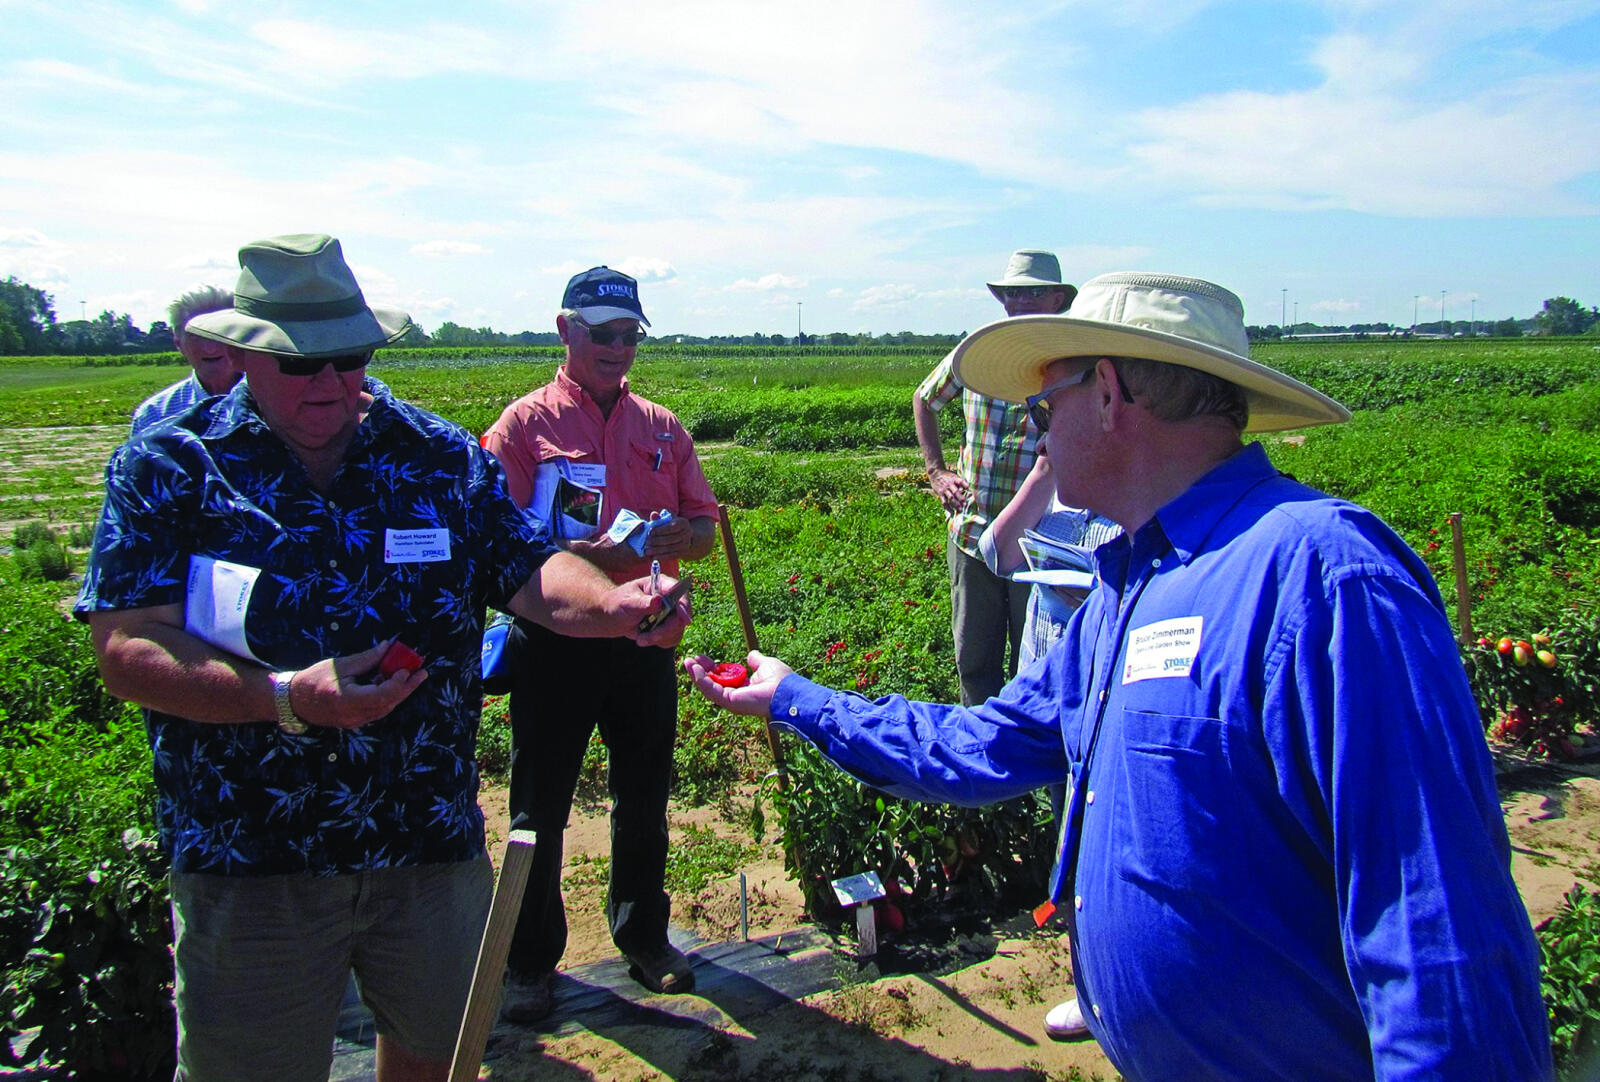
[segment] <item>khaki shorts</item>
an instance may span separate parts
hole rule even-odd
[[[448,1061],[452,1055],[492,894],[492,872],[486,856],[469,862],[377,869],[331,878],[300,876],[236,877],[176,873],[171,876],[179,1043],[177,1080],[201,1081],[326,1082],[341,1003],[352,970],[363,1001],[373,1012],[378,1032],[422,1058]]]

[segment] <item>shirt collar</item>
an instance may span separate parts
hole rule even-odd
[[[564,363],[558,367],[553,383],[571,400],[578,403],[588,402],[598,409],[598,405],[589,393],[568,374],[566,364]],[[625,375],[620,384],[619,402],[630,394],[630,383]]]
[[[1212,530],[1252,488],[1279,475],[1259,443],[1250,443],[1208,472],[1157,512],[1154,519],[1140,533],[1153,526],[1164,533],[1176,555],[1186,563],[1202,548]]]

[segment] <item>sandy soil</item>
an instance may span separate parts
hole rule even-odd
[[[1072,991],[1064,937],[1032,932],[1018,914],[999,917],[994,940],[977,949],[972,961],[940,976],[921,974],[883,977],[850,959],[847,946],[832,952],[829,986],[800,997],[776,997],[756,1011],[745,1001],[715,993],[680,997],[633,996],[624,977],[618,991],[648,1007],[637,1020],[586,1020],[580,1011],[542,1030],[498,1031],[484,1077],[506,1082],[539,1079],[769,1079],[856,1082],[895,1079],[1115,1079],[1116,1073],[1094,1042],[1056,1043],[1043,1036],[1042,1014]],[[1576,879],[1593,881],[1600,869],[1600,761],[1554,768],[1508,759],[1502,763],[1502,802],[1514,848],[1513,871],[1535,924],[1552,915]],[[587,860],[609,851],[604,808],[576,808],[567,833],[567,888],[571,941],[563,970],[583,970],[593,982],[596,963],[615,957],[602,919],[604,883]],[[798,891],[775,859],[746,866],[752,939],[771,945],[778,933],[807,928]],[[675,901],[674,922],[711,946],[739,938],[737,879],[733,877]],[[741,829],[706,809],[673,810],[674,830],[690,822],[741,838]],[[483,797],[496,853],[506,830],[504,791],[489,790]]]

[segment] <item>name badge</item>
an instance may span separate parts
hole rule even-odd
[[[606,486],[606,468],[605,464],[587,463],[579,463],[568,460],[561,460],[561,471],[573,483],[586,488],[598,489]]]
[[[1203,617],[1189,616],[1162,621],[1131,630],[1121,683],[1127,684],[1147,679],[1165,677],[1189,677],[1200,646]]]
[[[390,528],[385,530],[384,559],[386,563],[440,562],[450,560],[450,540],[449,531],[443,528],[400,530]]]

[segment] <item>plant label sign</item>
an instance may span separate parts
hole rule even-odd
[[[877,873],[872,871],[862,873],[834,880],[831,885],[841,905],[847,907],[876,899],[885,896],[886,892]]]

